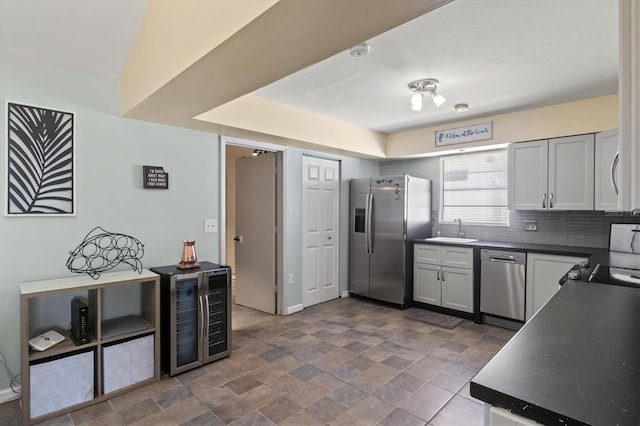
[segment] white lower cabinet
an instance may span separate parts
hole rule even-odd
[[[421,302],[440,306],[442,299],[442,286],[439,277],[440,266],[438,265],[425,264],[414,262],[414,300]]]
[[[469,313],[473,312],[473,249],[453,246],[440,246],[417,244],[414,249],[414,301],[430,304]]]
[[[554,255],[534,253],[527,253],[526,286],[526,322],[560,289],[559,280],[576,264],[589,261],[587,258]]]
[[[489,421],[487,422],[485,418],[485,425],[496,426],[534,426],[540,424],[534,421],[514,414],[506,410],[484,404],[489,407],[490,407],[488,411]]]

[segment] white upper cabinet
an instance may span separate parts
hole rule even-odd
[[[544,140],[510,144],[508,150],[508,207],[512,210],[594,210],[594,135],[590,134]]]
[[[508,209],[513,210],[537,210],[546,209],[547,183],[548,175],[547,171],[548,155],[548,140],[537,141],[509,144],[508,149]]]
[[[600,132],[595,135],[595,197],[594,202],[596,210],[618,210],[618,195],[614,187],[614,178],[616,186],[619,181],[619,174],[617,166],[614,169],[614,163],[618,149],[618,132],[616,128],[605,132]]]
[[[549,139],[549,159],[548,210],[593,210],[594,206],[594,134]]]

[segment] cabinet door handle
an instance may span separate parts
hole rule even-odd
[[[553,208],[553,201],[554,195],[555,194],[551,193],[549,195],[549,208]]]
[[[442,281],[444,284],[445,280],[445,271],[443,267],[442,272]]]
[[[203,340],[208,340],[209,336],[209,328],[210,322],[209,317],[210,313],[209,308],[209,303],[208,294],[205,294],[205,299],[206,315],[203,321],[204,324],[206,324],[206,331],[203,336]]]
[[[199,333],[199,341],[202,342],[203,338],[204,324],[203,326],[204,317],[204,313],[202,296],[199,296],[200,317],[201,319],[201,327]]]
[[[545,192],[542,196],[542,207],[543,209],[546,208],[546,194]]]
[[[438,267],[437,272],[437,279],[439,282],[440,278],[440,273],[441,267]]]
[[[618,165],[619,159],[619,152],[617,152],[611,166],[611,184],[617,196],[619,193],[619,189],[616,180],[616,173]]]

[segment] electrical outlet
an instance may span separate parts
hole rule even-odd
[[[294,280],[294,276],[293,274],[289,274],[288,281],[289,284],[293,284]]]
[[[525,231],[537,231],[537,221],[525,221]]]
[[[218,232],[218,223],[217,219],[205,219],[204,222],[204,233],[214,233]]]

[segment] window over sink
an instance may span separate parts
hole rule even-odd
[[[491,225],[508,225],[507,196],[507,149],[501,149],[475,153],[450,156],[441,158],[440,163],[441,181],[440,194],[440,222],[451,222],[459,218],[466,224]]]

